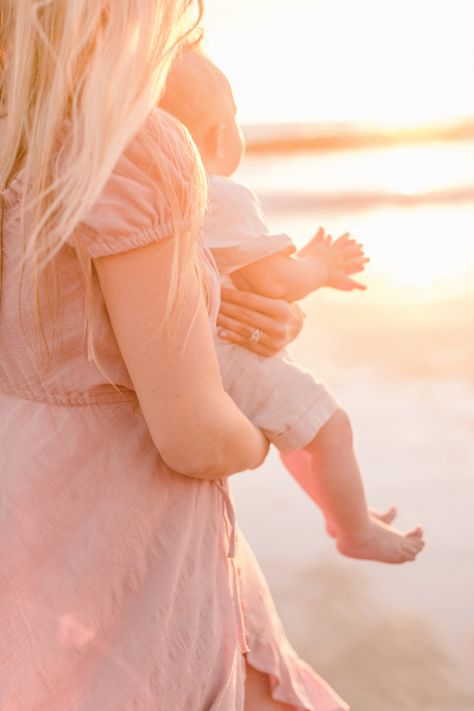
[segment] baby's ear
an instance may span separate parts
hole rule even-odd
[[[213,159],[219,159],[223,157],[224,151],[224,140],[225,124],[220,123],[213,126],[208,132],[206,139],[206,152],[208,156]]]

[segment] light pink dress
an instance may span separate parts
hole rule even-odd
[[[43,337],[36,327],[32,299],[33,274],[28,266],[21,274],[20,201],[23,188],[21,174],[1,196],[5,207],[3,238],[4,257],[0,331],[0,703],[1,711],[243,711],[246,652],[252,665],[271,674],[277,697],[290,700],[296,710],[335,711],[346,707],[288,647],[260,572],[236,530],[233,509],[225,481],[205,481],[178,475],[165,466],[151,439],[113,333],[96,277],[94,281],[94,343],[100,367],[87,358],[85,343],[85,295],[74,244],[66,244],[56,258],[60,292],[60,340],[50,319],[43,320]],[[120,158],[102,194],[77,234],[90,257],[123,252],[169,236],[167,208],[141,136],[137,136]],[[164,151],[163,159],[182,183],[182,200],[186,200],[186,162]],[[264,631],[244,629],[257,609],[265,613]],[[157,111],[151,114],[142,132],[155,131],[159,121],[170,121]],[[239,582],[244,574],[251,593],[244,611]]]

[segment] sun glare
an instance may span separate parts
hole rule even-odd
[[[455,282],[460,279],[466,283],[466,271],[474,262],[474,248],[471,232],[466,230],[467,218],[465,210],[447,211],[441,207],[428,206],[395,211],[381,210],[372,216],[369,230],[366,223],[361,221],[361,235],[358,230],[357,221],[354,221],[354,232],[363,242],[373,267],[395,285],[423,288],[433,287],[440,283]]]
[[[474,71],[474,52],[472,48],[472,0],[396,0],[292,0],[207,0],[207,50],[230,77],[234,89],[241,119],[245,123],[326,123],[334,131],[334,123],[360,123],[377,128],[392,130],[474,116],[474,102],[470,88]],[[333,153],[320,153],[305,173],[305,155],[294,154],[286,163],[292,167],[290,179],[268,158],[252,168],[251,185],[264,193],[273,190],[331,195],[354,192],[385,196],[409,197],[472,187],[473,172],[466,167],[469,162],[462,143],[449,145],[429,144],[363,152],[363,160],[356,157],[357,151],[343,153],[344,166]],[[354,224],[346,225],[348,207],[341,213],[342,232],[349,226],[365,243],[373,264],[394,284],[427,288],[443,280],[456,280],[474,260],[472,232],[466,233],[466,223],[472,224],[462,208],[438,210],[433,200],[426,209],[419,204],[372,211],[370,220],[356,212]],[[456,233],[456,250],[449,238]],[[293,227],[298,219],[296,212],[291,217]]]
[[[285,0],[207,0],[207,40],[210,52],[229,74],[235,87],[242,118],[245,122],[330,121],[365,121],[397,126],[404,126],[440,120],[474,112],[474,105],[468,89],[474,70],[474,53],[472,49],[472,0],[466,0],[400,0],[396,3],[380,0],[296,0],[290,3]]]

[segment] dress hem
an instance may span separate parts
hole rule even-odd
[[[282,703],[288,704],[293,711],[350,711],[350,708],[337,694],[311,667],[298,657],[285,655],[280,650],[276,654],[271,645],[255,642],[250,645],[250,651],[245,655],[248,664],[258,671],[268,675],[270,680],[272,698]]]

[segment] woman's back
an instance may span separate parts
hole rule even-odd
[[[3,195],[4,206],[3,229],[3,276],[0,316],[0,392],[28,399],[65,405],[123,401],[132,399],[131,384],[115,340],[96,279],[93,283],[95,308],[94,321],[95,346],[98,360],[105,372],[101,373],[94,361],[88,361],[86,346],[86,294],[75,249],[71,244],[65,244],[55,259],[57,278],[57,313],[48,306],[49,293],[46,285],[41,283],[39,292],[40,312],[38,316],[35,305],[34,272],[32,263],[24,263],[23,242],[21,238],[21,203],[24,186],[21,177],[14,179]],[[112,383],[122,386],[123,394],[113,387]],[[28,216],[24,230],[28,234]]]
[[[3,288],[0,315],[0,468],[2,483],[0,547],[1,635],[0,707],[34,710],[118,711],[167,711],[171,708],[221,709],[240,708],[243,682],[237,683],[244,648],[240,603],[232,587],[232,564],[227,560],[228,534],[224,511],[228,502],[215,482],[180,476],[166,467],[153,443],[141,412],[135,406],[135,395],[115,339],[95,274],[94,279],[94,343],[99,367],[87,357],[85,322],[85,291],[75,247],[66,243],[55,259],[60,295],[57,319],[43,310],[40,334],[33,302],[33,272],[25,267],[23,278],[20,203],[22,185],[20,177],[5,191]],[[107,252],[128,249],[142,235],[143,243],[157,238],[156,232],[141,229],[155,207],[142,211],[140,195],[149,196],[134,142],[121,158],[104,192],[81,229],[84,245],[96,214],[108,225],[101,248]],[[129,179],[128,200],[118,200],[117,184]]]

